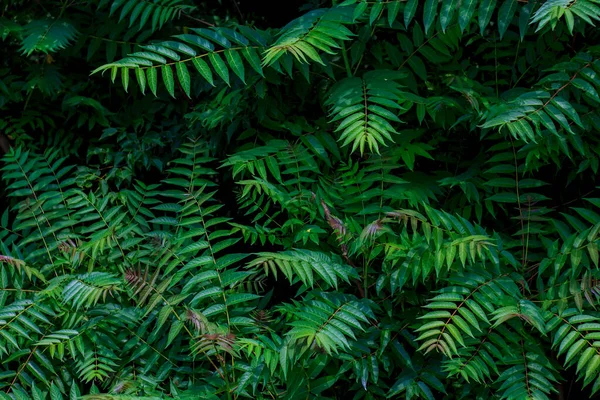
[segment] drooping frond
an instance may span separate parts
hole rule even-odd
[[[507,276],[493,277],[489,275],[473,274],[455,276],[451,281],[461,286],[450,286],[441,290],[425,307],[431,311],[421,317],[424,321],[417,330],[421,336],[417,339],[423,341],[420,348],[426,352],[435,351],[443,352],[448,358],[459,353],[459,348],[466,346],[465,337],[475,338],[482,335],[492,324],[494,314],[500,305],[513,303],[520,298],[519,289],[514,280]],[[494,325],[497,325],[515,315],[503,312]],[[522,311],[522,315],[527,315],[528,311]]]
[[[178,17],[184,12],[191,12],[195,7],[187,4],[186,5],[184,0],[131,0],[127,1],[119,0],[103,0],[98,6],[99,10],[109,6],[111,16],[119,15],[119,22],[127,20],[130,27],[137,26],[138,31],[142,29],[149,23],[151,23],[151,30],[155,31],[162,28],[165,23]]]
[[[521,351],[513,360],[509,361],[513,366],[503,371],[496,382],[499,386],[498,390],[502,399],[512,399],[516,398],[525,399],[541,399],[550,400],[553,393],[558,392],[554,386],[558,380],[554,375],[554,369],[551,362],[543,355],[539,353],[526,348],[523,342],[517,344]]]
[[[297,60],[303,63],[314,62],[324,64],[319,51],[329,54],[335,54],[339,51],[342,42],[350,39],[354,34],[344,25],[352,23],[352,9],[348,7],[337,7],[329,9],[320,9],[314,10],[290,22],[280,30],[278,39],[266,49],[263,61],[264,65],[270,66],[274,64],[285,54],[290,54]]]
[[[600,280],[600,136],[599,0],[354,0],[301,2],[291,23],[264,16],[264,2],[161,0],[42,1],[4,0],[0,24],[0,398],[16,400],[205,398],[210,399],[404,398],[523,399],[584,398],[600,388],[599,318]],[[113,84],[101,78],[99,72],[109,72]]]
[[[538,84],[537,90],[524,92],[507,101],[491,107],[482,128],[493,128],[506,129],[516,139],[520,139],[526,142],[536,142],[545,130],[555,135],[559,135],[562,130],[568,134],[574,134],[575,129],[588,130],[593,127],[584,122],[571,102],[570,97],[575,96],[583,96],[590,105],[599,104],[598,90],[600,85],[597,75],[600,70],[600,64],[588,54],[581,54],[570,61],[554,68],[555,72],[542,79]]]
[[[78,32],[72,24],[65,20],[55,19],[44,19],[42,20],[33,20],[23,28],[23,39],[21,48],[21,52],[28,56],[36,51],[40,51],[44,53],[52,53],[65,48],[74,40]]]
[[[564,21],[570,33],[573,34],[576,19],[591,25],[595,25],[594,21],[600,21],[600,2],[596,0],[547,0],[539,7],[533,15],[530,24],[537,24],[537,32],[549,24],[554,29],[559,21],[564,18]]]
[[[259,74],[263,74],[259,53],[266,44],[266,38],[258,31],[247,28],[237,30],[226,28],[193,28],[191,32],[175,35],[174,40],[166,41],[140,46],[140,51],[128,54],[126,58],[101,66],[94,70],[92,74],[110,69],[113,82],[120,71],[123,88],[127,90],[132,72],[143,94],[147,86],[155,96],[160,75],[169,94],[175,98],[176,81],[186,95],[190,97],[192,81],[190,69],[195,70],[208,84],[215,85],[215,75],[229,86],[231,82],[231,72],[245,83],[248,68]]]
[[[318,277],[317,281],[322,281],[326,287],[338,288],[338,278],[348,283],[351,277],[357,277],[357,273],[350,267],[342,263],[341,260],[333,258],[327,254],[302,250],[298,250],[281,253],[259,253],[257,258],[248,264],[246,268],[253,269],[264,268],[265,274],[272,274],[276,277],[278,272],[283,273],[286,278],[293,284],[298,280],[308,287],[315,287],[315,276]]]
[[[335,293],[316,292],[302,306],[290,311],[295,318],[290,324],[293,328],[288,334],[292,340],[305,343],[310,346],[318,346],[328,353],[351,349],[350,340],[356,339],[356,333],[365,329],[364,325],[374,318],[374,314],[368,305],[351,297]]]
[[[471,0],[460,2],[454,0],[438,1],[430,0],[422,2],[415,0],[397,0],[372,2],[365,0],[346,0],[340,5],[345,6],[356,5],[353,13],[354,19],[365,18],[372,26],[380,19],[385,19],[389,26],[394,26],[395,21],[408,28],[412,22],[423,24],[426,35],[430,35],[434,33],[437,27],[443,32],[453,25],[458,25],[461,31],[467,31],[472,24],[476,25],[482,35],[496,33],[492,27],[496,27],[501,38],[503,37],[514,20],[518,20],[518,27],[521,38],[525,36],[529,26],[537,26],[536,32],[547,26],[555,29],[558,23],[563,21],[570,33],[574,32],[574,27],[580,25],[580,21],[593,26],[595,21],[600,20],[600,8],[597,0],[549,0],[537,3],[523,2],[516,0],[495,1],[487,0]]]
[[[340,121],[336,131],[341,131],[339,140],[342,141],[342,147],[352,142],[352,151],[359,149],[362,155],[367,147],[369,151],[379,152],[379,145],[386,146],[388,142],[394,142],[393,136],[399,134],[391,123],[401,123],[398,115],[407,111],[413,105],[403,93],[397,80],[405,78],[404,74],[397,72],[380,70],[367,73],[361,78],[347,78],[337,83],[333,88],[326,103],[330,108],[333,123]]]
[[[595,316],[587,314],[582,314],[576,309],[568,309],[559,313],[555,312],[551,313],[547,325],[547,330],[553,333],[553,346],[558,352],[558,356],[564,356],[564,362],[565,367],[576,365],[576,372],[580,378],[583,378],[583,383],[585,387],[593,382],[592,389],[592,393],[596,393],[600,388],[600,353],[595,345],[597,339],[600,335],[600,319]]]
[[[89,307],[94,305],[100,301],[106,301],[108,295],[113,296],[118,289],[122,281],[110,274],[97,272],[93,272],[85,275],[75,277],[65,285],[62,295],[63,299],[66,304],[72,304],[75,308],[84,307]]]

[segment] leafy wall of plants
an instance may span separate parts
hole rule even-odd
[[[599,0],[407,0],[304,2],[297,18],[282,27],[268,25],[272,20],[237,6],[177,0],[103,0],[98,2],[1,0],[0,147],[2,154],[0,212],[0,399],[308,399],[446,398],[451,399],[558,399],[590,397],[600,389],[599,241],[600,67]]]

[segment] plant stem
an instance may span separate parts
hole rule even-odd
[[[352,74],[351,67],[349,62],[346,48],[344,43],[342,41],[342,52],[345,68],[347,73],[347,77],[351,77],[353,76]]]

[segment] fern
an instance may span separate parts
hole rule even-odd
[[[126,58],[97,68],[92,74],[110,69],[113,82],[120,70],[123,87],[127,90],[131,72],[135,74],[136,79],[141,91],[144,92],[147,86],[156,96],[157,91],[158,71],[167,90],[171,96],[175,96],[175,77],[186,95],[190,97],[191,83],[189,67],[190,63],[206,82],[214,86],[214,75],[230,86],[230,71],[245,83],[246,71],[245,62],[259,74],[263,74],[256,49],[265,45],[265,38],[256,31],[245,29],[241,33],[232,29],[221,28],[210,29],[200,28],[192,29],[192,33],[187,33],[173,36],[178,41],[166,41],[148,45],[140,46],[141,51],[129,54]]]
[[[568,309],[558,314],[554,313],[548,322],[547,329],[555,332],[553,336],[553,347],[558,348],[558,354],[565,356],[564,361],[565,367],[577,365],[576,372],[584,377],[584,386],[594,382],[592,392],[597,392],[600,387],[596,376],[597,369],[596,364],[600,359],[592,342],[597,334],[596,331],[600,328],[597,317],[591,315],[581,314],[575,309]]]
[[[596,182],[600,164],[598,1],[416,0],[305,2],[284,23],[260,12],[261,2],[187,2],[179,0],[106,0],[96,3],[47,0],[31,7],[24,1],[4,1],[0,21],[2,62],[0,69],[0,373],[1,399],[129,398],[286,399],[472,398],[541,399],[594,396],[600,386],[600,358],[597,349],[600,246],[600,201]],[[112,84],[98,76],[108,71]]]
[[[277,276],[278,271],[281,271],[287,279],[294,283],[299,280],[308,287],[314,287],[315,283],[315,275],[329,287],[338,288],[338,278],[348,282],[351,277],[357,277],[356,272],[349,267],[323,254],[307,251],[294,251],[280,254],[258,253],[259,257],[247,265],[247,268],[253,269],[263,267],[266,274],[270,273]]]
[[[343,25],[351,23],[351,9],[343,7],[338,8],[314,10],[291,22],[282,28],[279,37],[265,52],[263,63],[268,66],[275,63],[285,54],[290,54],[298,60],[305,63],[312,61],[324,64],[318,52],[319,50],[329,54],[335,54],[341,46],[341,41],[349,40],[354,34]]]
[[[396,113],[407,111],[412,104],[405,99],[399,86],[395,81],[405,77],[401,74],[383,71],[365,74],[363,78],[350,78],[341,81],[332,90],[329,103],[333,117],[332,121],[341,121],[336,131],[342,131],[339,141],[343,141],[342,146],[352,143],[352,152],[359,148],[362,155],[367,145],[370,151],[379,152],[379,144],[385,145],[387,141],[393,141],[392,134],[398,134],[390,122],[401,122]]]
[[[557,136],[560,129],[574,135],[574,127],[586,129],[576,110],[564,96],[565,89],[569,90],[572,84],[574,86],[573,90],[579,90],[594,102],[597,92],[595,88],[597,84],[595,70],[599,68],[589,55],[583,54],[541,81],[539,84],[545,84],[556,89],[551,93],[544,91],[536,91],[523,94],[506,104],[499,105],[491,109],[486,121],[481,127],[487,128],[500,126],[502,128],[506,127],[513,137],[526,141],[536,141],[536,136],[540,135],[544,128]],[[567,70],[572,72],[570,77]]]
[[[29,56],[35,51],[40,51],[46,53],[51,53],[65,48],[76,38],[77,31],[71,23],[65,20],[59,20],[45,19],[43,20],[36,20],[32,21],[23,28],[24,36],[22,43],[21,50],[25,55]]]
[[[110,16],[119,14],[119,22],[128,19],[130,28],[134,25],[138,26],[138,30],[143,29],[146,24],[151,23],[151,30],[155,31],[162,28],[166,22],[173,20],[183,12],[191,12],[195,7],[183,4],[183,0],[177,0],[139,1],[135,0],[129,1],[115,0],[111,2],[110,0],[104,0],[98,6],[99,10],[110,5]]]
[[[518,288],[510,278],[504,277],[492,278],[479,275],[469,275],[452,279],[456,282],[459,279],[465,283],[463,287],[448,287],[442,290],[426,307],[433,310],[421,317],[427,320],[434,320],[424,324],[418,329],[420,333],[419,340],[423,340],[421,347],[424,351],[439,351],[450,357],[458,352],[460,346],[465,346],[465,335],[474,338],[484,332],[483,328],[490,325],[493,327],[517,315],[522,315],[526,318],[530,318],[538,324],[537,315],[530,317],[525,308],[521,311],[508,305],[504,308],[496,308],[494,304],[508,304],[519,298]],[[498,313],[492,317],[490,313]],[[491,324],[495,318],[496,323]]]
[[[597,1],[578,0],[574,2],[568,1],[547,1],[536,11],[531,20],[531,24],[537,23],[537,31],[549,24],[554,29],[560,18],[564,16],[564,19],[570,33],[573,34],[575,22],[575,16],[589,24],[594,25],[593,20],[600,20],[600,9],[597,5]]]
[[[334,295],[323,293],[315,293],[306,304],[303,308],[293,311],[295,319],[290,324],[293,328],[288,334],[295,341],[303,341],[306,345],[321,347],[327,353],[336,352],[340,350],[348,350],[350,346],[349,339],[355,339],[355,331],[364,330],[364,324],[375,316],[369,306],[346,296]]]

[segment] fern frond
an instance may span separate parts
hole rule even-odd
[[[336,353],[340,350],[347,350],[351,347],[350,340],[355,340],[357,334],[365,329],[364,324],[368,323],[370,319],[374,319],[374,314],[368,305],[350,296],[338,293],[312,292],[311,300],[303,302],[302,306],[289,310],[296,319],[289,324],[294,327],[288,334],[292,340],[304,342],[308,346],[321,348],[328,353]]]
[[[451,375],[461,375],[468,383],[471,379],[479,383],[482,383],[491,380],[492,374],[500,375],[498,364],[503,363],[507,358],[510,353],[506,352],[515,344],[504,339],[512,336],[499,326],[498,328],[488,330],[487,335],[477,339],[467,338],[465,340],[466,347],[459,349],[457,356],[444,361],[443,368]]]
[[[104,302],[109,295],[114,296],[122,282],[112,274],[99,272],[93,272],[75,277],[64,287],[62,294],[65,303],[71,303],[77,309],[83,307],[89,307],[94,305],[101,300]]]
[[[434,350],[439,351],[449,357],[459,354],[459,347],[466,347],[465,335],[474,338],[481,336],[485,329],[491,325],[491,316],[502,304],[511,303],[520,298],[520,291],[514,280],[507,276],[493,277],[488,274],[470,274],[460,275],[450,279],[461,286],[451,286],[440,290],[438,295],[432,299],[425,308],[433,310],[419,318],[427,321],[416,330],[421,334],[417,339],[423,341],[419,349],[427,353]]]
[[[157,95],[157,87],[159,70],[165,86],[170,95],[175,97],[175,76],[185,94],[189,97],[191,92],[191,77],[188,65],[192,64],[205,81],[214,86],[213,71],[226,85],[231,85],[230,71],[234,73],[244,84],[246,80],[246,63],[259,74],[264,75],[258,53],[267,40],[258,32],[248,28],[238,31],[227,28],[193,28],[192,32],[173,36],[175,40],[159,42],[152,44],[140,46],[141,51],[129,54],[126,58],[104,65],[94,70],[92,74],[110,70],[113,83],[120,70],[123,89],[127,90],[131,73],[133,71],[142,94],[148,86],[153,94]]]
[[[413,104],[406,99],[397,80],[404,78],[404,74],[392,71],[379,70],[366,73],[362,78],[347,78],[337,83],[333,88],[326,103],[329,107],[333,122],[340,121],[336,131],[342,131],[339,139],[343,147],[352,142],[352,152],[358,148],[363,155],[366,144],[371,151],[379,153],[379,144],[386,146],[386,141],[394,141],[391,134],[399,134],[392,124],[401,122],[397,114],[407,111]]]
[[[586,130],[590,129],[584,125],[579,114],[569,100],[567,93],[574,90],[579,91],[594,102],[598,102],[598,91],[600,81],[597,77],[597,71],[600,71],[600,63],[588,54],[581,54],[568,62],[555,69],[555,73],[549,75],[538,83],[538,90],[526,92],[504,103],[491,107],[482,128],[507,128],[513,137],[528,142],[535,142],[545,129],[557,136],[560,130],[573,134],[575,127]],[[548,86],[552,91],[543,90]]]
[[[114,373],[115,371],[114,367],[118,367],[119,365],[116,361],[118,360],[118,356],[111,350],[105,347],[96,346],[95,349],[87,351],[85,355],[76,365],[76,370],[79,377],[82,381],[87,382],[95,380],[103,381],[108,378],[110,373]]]
[[[561,312],[551,312],[547,325],[547,330],[553,333],[553,348],[557,348],[559,356],[565,355],[564,365],[567,369],[576,363],[577,367],[576,372],[578,376],[583,378],[583,384],[586,386],[593,382],[592,393],[596,393],[600,388],[600,352],[595,345],[596,341],[600,335],[600,319],[595,316],[587,314],[580,314],[577,309],[568,309]]]
[[[441,2],[431,1],[419,2],[415,0],[396,0],[376,2],[371,2],[367,0],[346,0],[341,5],[348,5],[357,4],[354,13],[354,19],[367,18],[372,26],[387,13],[387,22],[391,28],[397,20],[407,28],[415,28],[417,21],[421,21],[426,35],[430,36],[438,25],[443,33],[453,25],[458,25],[461,31],[468,31],[468,27],[474,22],[478,23],[480,33],[483,35],[489,32],[489,27],[493,15],[497,12],[497,23],[499,34],[503,37],[517,12],[526,16],[530,15],[532,7],[528,4],[522,5],[518,0],[507,0],[499,4],[497,1],[471,0],[460,2],[449,0]],[[526,24],[524,29],[520,27],[523,36]],[[415,24],[411,25],[414,20]]]
[[[11,34],[16,34],[16,36],[22,32],[23,28],[18,24],[11,20],[4,17],[0,17],[0,36],[4,42]]]
[[[556,393],[557,389],[553,385],[552,381],[557,382],[557,378],[554,377],[552,373],[553,368],[548,360],[540,357],[537,353],[528,352],[523,355],[523,362],[504,371],[496,382],[501,385],[499,389],[502,399],[513,399],[517,398],[528,399],[543,399],[550,400],[551,393]]]
[[[235,335],[229,333],[225,334],[217,333],[206,333],[198,338],[192,346],[192,354],[197,355],[201,353],[204,354],[210,354],[217,351],[223,351],[228,353],[233,356],[236,356],[235,341]]]
[[[18,356],[17,351],[21,350],[19,343],[26,344],[33,340],[36,336],[40,337],[46,328],[52,324],[50,318],[55,317],[55,313],[50,309],[36,300],[26,299],[16,301],[0,308],[0,349],[0,358],[4,358],[3,354],[9,357],[12,355]]]
[[[119,12],[119,22],[129,19],[129,27],[136,25],[138,30],[143,29],[146,24],[151,20],[151,31],[153,32],[162,28],[164,24],[177,18],[183,13],[191,12],[196,7],[184,4],[184,0],[131,0],[127,1],[117,0],[103,0],[98,6],[98,11],[110,5],[110,16]]]
[[[314,10],[294,20],[283,27],[279,33],[279,39],[264,51],[263,65],[270,66],[274,64],[285,54],[290,54],[301,63],[308,63],[312,61],[321,64],[325,64],[318,52],[321,51],[331,54],[335,54],[341,46],[341,42],[348,40],[355,35],[344,25],[352,23],[352,7],[334,7],[336,8]]]
[[[338,278],[343,280],[348,283],[351,278],[357,278],[358,276],[355,270],[336,259],[323,253],[304,250],[296,250],[278,253],[258,253],[258,258],[247,264],[247,268],[252,269],[263,268],[266,274],[273,274],[276,278],[278,271],[281,271],[290,282],[294,283],[298,280],[308,287],[315,287],[315,274],[329,287],[338,288]]]
[[[533,15],[530,24],[532,25],[537,24],[536,32],[540,30],[549,24],[554,31],[560,19],[564,17],[564,20],[570,33],[573,34],[576,18],[590,25],[595,25],[593,20],[600,21],[600,11],[599,2],[595,0],[546,0],[537,10]]]
[[[34,276],[42,281],[46,281],[44,275],[37,269],[29,266],[22,260],[12,257],[8,255],[4,255],[0,254],[0,263],[4,263],[12,266],[19,272],[23,271],[30,281]]]
[[[34,51],[40,51],[48,54],[65,48],[74,40],[78,33],[74,26],[70,22],[63,20],[44,19],[42,20],[33,20],[23,28],[24,36],[20,51],[29,57]]]

